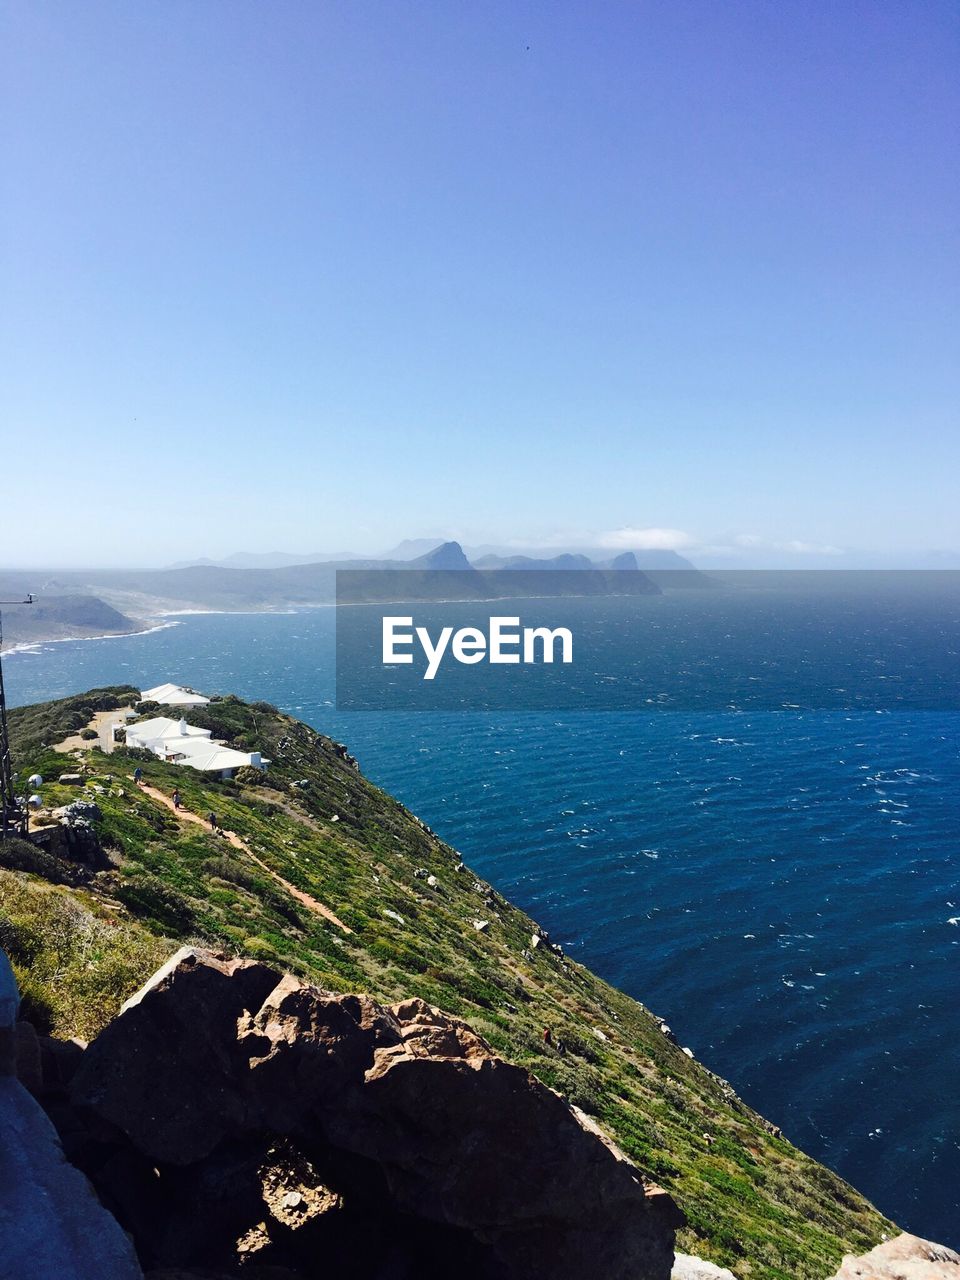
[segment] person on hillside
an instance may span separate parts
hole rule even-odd
[[[215,833],[218,829],[218,825],[216,816],[214,812],[210,811],[208,814],[208,820],[211,830]]]
[[[181,806],[181,797],[178,789],[175,789],[172,796],[173,806],[177,811]]]
[[[133,777],[136,785],[140,786],[142,782],[143,771],[141,767],[137,766],[134,771]]]

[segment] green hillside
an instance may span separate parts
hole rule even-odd
[[[523,1065],[601,1122],[645,1173],[671,1191],[689,1218],[678,1246],[728,1266],[739,1276],[772,1280],[820,1280],[835,1270],[843,1252],[863,1252],[893,1228],[856,1191],[798,1150],[735,1097],[731,1088],[672,1044],[649,1011],[539,939],[535,923],[479,879],[407,809],[366,780],[343,748],[269,706],[227,697],[186,716],[243,749],[260,749],[272,762],[268,773],[223,783],[128,750],[86,752],[85,787],[44,784],[45,806],[94,799],[103,817],[94,825],[111,865],[100,871],[86,870],[16,841],[0,847],[0,938],[14,962],[30,1018],[56,1035],[91,1037],[162,960],[185,941],[196,940],[277,963],[334,990],[364,990],[387,1003],[415,995],[466,1019],[505,1057]],[[86,723],[96,709],[121,705],[133,691],[115,688],[10,713],[17,770],[55,780],[73,762],[50,746]],[[168,796],[178,786],[186,809],[204,817],[211,809],[244,846],[175,815],[158,799],[137,790],[130,776],[139,762],[147,784]]]

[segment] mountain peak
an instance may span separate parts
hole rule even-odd
[[[455,541],[449,541],[442,544],[426,554],[410,562],[414,566],[424,569],[451,570],[470,570],[472,567],[459,543]]]
[[[610,568],[614,570],[625,570],[638,571],[639,567],[636,556],[633,551],[626,551],[616,556],[610,563]]]

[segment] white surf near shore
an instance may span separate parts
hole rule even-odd
[[[2,654],[5,659],[17,654],[36,654],[42,652],[50,645],[64,643],[85,643],[91,641],[128,639],[142,636],[180,625],[178,621],[165,621],[136,631],[87,636],[69,636],[16,644]]]
[[[165,611],[162,617],[215,616],[235,615],[240,616],[289,616],[316,607],[327,607],[309,605],[301,608],[248,610],[214,609],[182,609]]]

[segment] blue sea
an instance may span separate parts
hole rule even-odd
[[[459,850],[476,870],[534,916],[571,954],[666,1018],[680,1039],[803,1149],[838,1170],[909,1231],[960,1246],[960,718],[931,692],[927,709],[801,710],[742,705],[736,710],[485,713],[337,712],[334,706],[333,609],[274,615],[197,615],[142,636],[47,644],[5,659],[8,698],[14,706],[120,681],[146,687],[168,680],[274,703],[347,744],[369,776],[395,794]],[[714,606],[677,591],[662,614],[666,645],[686,643],[685,619]],[[950,615],[945,653],[957,668],[956,613]],[[856,648],[858,612],[846,615],[846,644]],[[917,647],[913,640],[898,647],[905,663]],[[943,616],[928,623],[943,638]],[[797,668],[807,660],[799,638]]]

